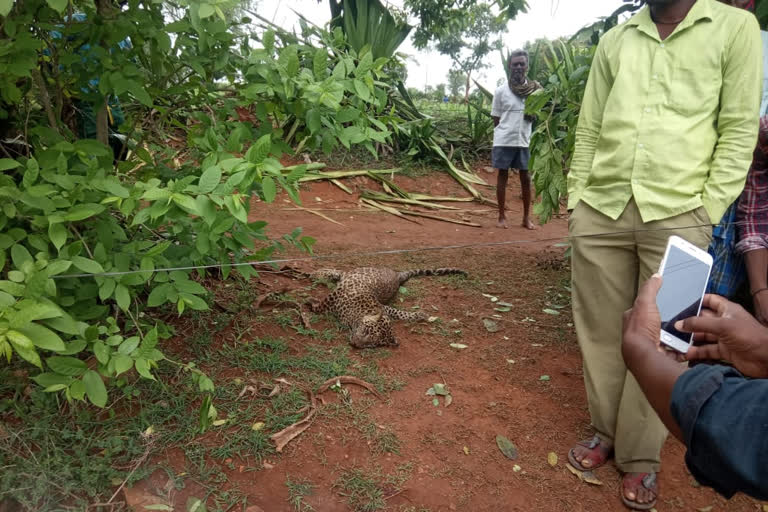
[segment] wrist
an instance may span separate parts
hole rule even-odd
[[[631,369],[642,361],[650,352],[654,352],[656,349],[656,344],[655,340],[650,340],[643,336],[635,334],[629,334],[624,336],[624,340],[622,346],[622,353],[627,367]]]

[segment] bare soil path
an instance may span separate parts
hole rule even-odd
[[[611,464],[596,471],[600,487],[579,481],[565,466],[567,450],[578,440],[590,435],[579,353],[571,321],[568,266],[554,238],[566,236],[566,221],[558,218],[533,232],[520,228],[519,186],[513,175],[508,195],[510,230],[495,228],[495,209],[475,203],[454,203],[465,211],[454,215],[483,225],[479,229],[419,218],[420,225],[383,213],[363,210],[355,198],[327,182],[315,182],[302,189],[303,207],[318,210],[343,226],[298,209],[281,194],[273,205],[254,203],[253,218],[267,220],[272,236],[298,227],[318,240],[314,252],[321,255],[525,240],[521,244],[372,256],[349,256],[292,265],[304,271],[325,267],[385,266],[398,269],[447,266],[465,268],[471,276],[465,280],[425,278],[411,280],[395,306],[421,309],[441,318],[437,324],[396,324],[399,348],[351,353],[352,358],[376,362],[379,372],[394,384],[382,402],[356,386],[345,386],[342,393],[324,393],[326,402],[311,427],[283,450],[262,460],[210,460],[226,474],[228,483],[218,490],[208,492],[209,499],[223,489],[236,490],[246,497],[250,512],[379,510],[421,512],[464,511],[623,511],[619,496],[620,476]],[[740,496],[728,502],[696,484],[684,467],[682,445],[671,438],[664,447],[658,511],[760,511],[758,503]],[[465,195],[458,185],[446,175],[434,174],[421,178],[394,177],[404,189],[438,195]],[[356,507],[349,505],[355,476],[381,474],[378,501],[366,494]],[[260,322],[251,332],[285,337],[291,352],[300,353],[307,340],[294,330]],[[310,481],[313,491],[300,501],[312,509],[289,501],[292,495],[286,481]],[[184,470],[184,450],[175,447],[156,459],[179,473]],[[192,481],[173,495],[173,504],[181,511],[189,495],[201,496],[206,490]],[[262,275],[263,284],[274,289],[309,285],[281,275]],[[134,486],[134,491],[167,488],[167,469]],[[437,407],[425,392],[436,383],[446,384],[453,398],[449,407],[441,396]],[[520,452],[515,462],[504,457],[496,445],[496,435],[505,435]],[[363,436],[350,409],[370,416],[374,431]],[[353,188],[375,188],[368,178],[344,181]],[[217,381],[250,376],[220,368]],[[326,341],[326,348],[347,344],[343,335]],[[386,441],[396,437],[396,453],[388,452]],[[310,290],[316,298],[326,293],[324,286]],[[558,456],[554,467],[547,459],[551,451]],[[493,189],[482,188],[484,195],[493,196]],[[511,306],[498,306],[491,297]],[[206,442],[223,442],[220,436]]]

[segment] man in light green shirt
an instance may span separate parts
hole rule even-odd
[[[676,234],[705,249],[711,239],[711,228],[742,191],[756,141],[762,82],[762,45],[758,23],[751,13],[711,0],[650,0],[632,19],[608,32],[599,43],[589,77],[576,134],[576,148],[568,178],[569,231],[573,239],[572,267],[574,320],[584,361],[584,377],[595,438],[579,442],[569,453],[569,462],[580,470],[593,470],[615,455],[617,468],[624,473],[622,500],[630,508],[645,510],[653,507],[659,492],[655,474],[660,470],[660,450],[668,433],[621,360],[621,316],[632,304],[639,285],[657,271],[669,236]],[[583,237],[595,233],[614,233],[607,236]]]

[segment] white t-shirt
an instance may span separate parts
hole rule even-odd
[[[520,147],[529,147],[532,123],[524,119],[524,111],[525,105],[524,100],[510,90],[509,85],[505,83],[495,91],[492,104],[491,115],[500,118],[500,122],[494,130],[493,146]]]

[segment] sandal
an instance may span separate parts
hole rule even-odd
[[[655,507],[659,491],[658,483],[656,473],[628,473],[624,475],[622,489],[622,500],[625,506],[634,510],[649,510]],[[653,500],[647,503],[639,503],[626,497],[627,486],[628,482],[630,485],[630,489],[638,489],[640,485],[644,488],[650,491],[653,495]]]
[[[582,472],[591,471],[603,465],[612,457],[613,451],[612,445],[606,453],[604,446],[607,442],[594,435],[591,439],[579,441],[577,445],[588,449],[592,452],[581,460],[588,459],[594,463],[589,467],[584,466],[576,459],[573,448],[568,453],[568,458],[569,462],[573,467]]]

